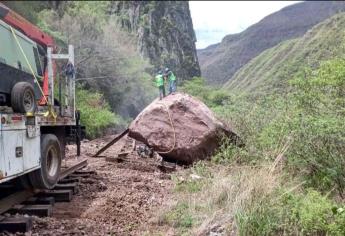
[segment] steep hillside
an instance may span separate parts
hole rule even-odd
[[[320,23],[307,32],[304,36],[296,39],[289,40],[265,51],[253,59],[238,71],[231,80],[226,83],[224,87],[234,91],[245,91],[253,93],[257,93],[261,91],[266,92],[283,88],[285,91],[287,86],[286,81],[292,78],[299,71],[308,66],[317,67],[321,61],[339,56],[344,55],[345,51],[345,34],[344,30],[345,24],[345,13],[340,13]]]
[[[245,65],[249,61],[263,51],[274,46],[283,41],[302,36],[308,30],[320,22],[341,11],[345,11],[345,2],[322,1],[318,2],[305,2],[286,7],[281,10],[266,17],[262,20],[241,33],[224,37],[221,43],[209,46],[208,48],[198,51],[198,55],[202,74],[206,78],[209,83],[213,84],[220,85],[231,79],[238,69]]]
[[[171,1],[116,1],[111,3],[111,13],[120,17],[121,26],[138,37],[138,48],[143,56],[149,58],[150,62],[157,68],[168,67],[175,71],[178,77],[184,79],[189,79],[195,76],[200,76],[200,70],[196,52],[195,43],[196,39],[191,18],[188,2],[184,1],[179,2]]]
[[[156,70],[167,66],[174,70],[178,77],[182,79],[188,79],[201,74],[195,46],[196,37],[194,32],[188,1],[113,1],[107,4],[106,10],[108,15],[116,16],[124,29],[132,33],[137,40],[136,44],[141,55],[149,60]],[[38,19],[37,13],[44,9],[53,9],[62,17],[67,10],[74,7],[74,2],[54,1],[1,1],[34,23],[36,23]]]

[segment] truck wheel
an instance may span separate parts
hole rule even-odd
[[[16,83],[11,92],[11,105],[14,112],[23,113],[34,112],[36,108],[36,104],[34,90],[33,86],[30,83],[26,82],[18,82],[20,83]]]
[[[43,189],[51,189],[55,186],[59,179],[61,164],[62,156],[61,147],[57,137],[52,134],[46,134],[41,136],[41,168],[33,172],[29,173],[30,182],[34,188]]]

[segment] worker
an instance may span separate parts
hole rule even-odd
[[[68,78],[73,79],[75,74],[75,70],[74,66],[71,61],[68,61],[68,62],[65,68],[65,73]]]
[[[165,68],[165,72],[164,76],[167,80],[168,78],[169,86],[169,94],[174,94],[176,91],[176,78],[174,74],[169,68]]]
[[[159,94],[160,100],[165,97],[165,91],[164,80],[163,75],[161,69],[159,72],[158,70],[158,74],[155,77],[156,82],[156,86],[157,86],[159,90]]]

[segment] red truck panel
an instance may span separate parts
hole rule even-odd
[[[13,11],[6,6],[4,4],[0,3],[0,19],[23,33],[28,37],[34,41],[42,46],[46,47],[49,46],[53,46],[54,44],[53,38],[47,34],[43,32],[36,26],[31,23]]]

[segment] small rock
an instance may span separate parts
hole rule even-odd
[[[195,174],[191,174],[190,176],[192,180],[196,180],[204,178],[200,176]]]

